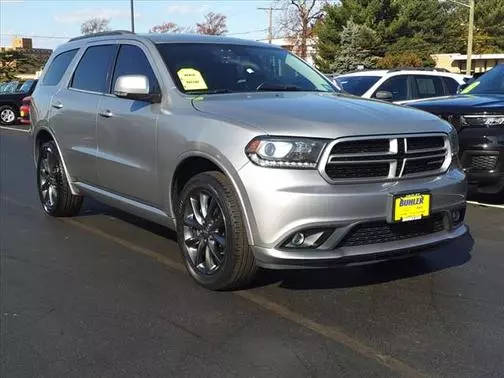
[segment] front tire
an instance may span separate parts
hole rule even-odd
[[[227,290],[240,288],[248,284],[253,278],[257,269],[252,251],[249,246],[240,206],[232,184],[221,172],[206,172],[197,175],[190,179],[181,192],[177,206],[177,226],[178,242],[182,252],[187,270],[196,282],[205,287],[212,290]]]
[[[72,194],[66,178],[61,160],[56,144],[52,140],[41,146],[38,159],[37,170],[37,180],[39,196],[44,212],[51,216],[58,217],[70,217],[78,214],[82,205],[83,197]]]

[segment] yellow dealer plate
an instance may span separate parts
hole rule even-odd
[[[431,194],[425,193],[416,193],[414,194],[409,194],[397,196],[394,197],[393,214],[393,222],[404,222],[418,220],[430,216],[431,204]]]

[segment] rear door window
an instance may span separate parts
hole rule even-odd
[[[150,94],[159,93],[159,85],[150,63],[141,48],[133,45],[123,44],[120,48],[114,72],[112,83],[112,93],[116,81],[119,76],[128,75],[143,75],[147,77],[149,81]]]
[[[348,76],[346,77],[337,77],[335,80],[344,91],[350,94],[357,96],[361,96],[365,94],[370,88],[380,80],[381,76]]]
[[[426,98],[444,96],[444,90],[441,77],[437,76],[419,75],[413,75],[414,82],[416,87],[416,98]]]
[[[111,66],[115,57],[117,46],[115,45],[97,45],[88,48],[82,57],[73,75],[71,86],[71,88],[101,93],[108,92],[110,77]]]
[[[393,97],[391,101],[404,101],[409,99],[408,88],[408,75],[398,75],[390,78],[385,81],[378,89],[373,96],[376,96],[376,92],[380,91],[384,91],[391,92]]]
[[[78,50],[79,49],[74,49],[62,53],[55,57],[51,63],[44,77],[43,81],[43,85],[52,86],[57,85],[66,71],[69,65],[73,59]]]
[[[452,95],[456,94],[459,86],[459,83],[454,79],[448,77],[444,77],[443,80],[444,80],[447,91],[448,92],[447,95]]]

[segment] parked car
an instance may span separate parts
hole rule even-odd
[[[188,272],[200,284],[210,289],[233,289],[251,281],[258,266],[276,269],[327,267],[337,264],[404,256],[416,249],[460,237],[468,231],[464,224],[466,180],[454,157],[458,150],[457,133],[450,124],[430,114],[404,107],[337,94],[330,81],[288,51],[268,44],[223,37],[171,34],[136,35],[120,31],[72,39],[53,53],[32,96],[31,113],[38,189],[43,210],[52,217],[77,215],[85,195],[177,230],[179,243]]]
[[[411,106],[433,113],[448,121],[458,130],[461,143],[461,147],[459,155],[463,168],[467,174],[470,185],[470,192],[478,194],[504,196],[504,65],[501,64],[466,86],[459,95],[441,99],[412,103]]]
[[[470,79],[470,76],[466,76],[433,69],[406,69],[394,69],[392,70],[378,70],[360,71],[339,76],[335,78],[336,83],[347,93],[365,98],[372,98],[399,103],[407,103],[414,100],[428,98],[452,95],[456,94],[458,87]]]
[[[28,80],[24,82],[16,84],[16,91],[7,91],[0,94],[0,124],[5,126],[9,126],[15,124],[17,119],[20,115],[20,108],[22,105],[22,100],[26,97],[32,94],[37,84],[37,80]],[[13,86],[15,84],[9,84]]]

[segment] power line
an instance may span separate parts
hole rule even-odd
[[[36,38],[56,39],[69,39],[74,37],[64,36],[51,36],[35,35],[15,34],[11,34],[1,33],[0,35],[2,36],[17,37]]]

